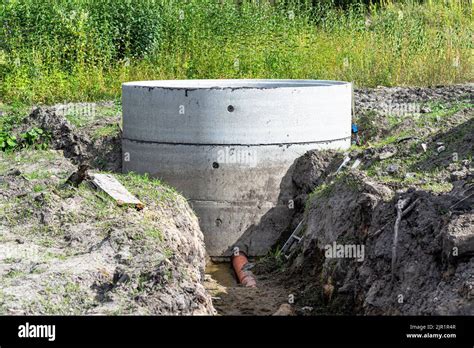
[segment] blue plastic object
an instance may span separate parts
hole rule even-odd
[[[358,133],[358,126],[356,124],[352,124],[352,133]]]

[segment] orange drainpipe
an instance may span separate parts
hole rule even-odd
[[[232,264],[240,284],[244,285],[246,287],[256,287],[256,282],[255,278],[253,274],[250,270],[244,270],[244,268],[248,263],[248,258],[242,253],[240,252],[232,257]]]

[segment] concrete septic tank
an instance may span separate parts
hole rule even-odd
[[[173,186],[188,199],[199,218],[209,255],[215,257],[229,256],[235,245],[251,256],[264,255],[280,236],[282,226],[289,221],[291,214],[291,168],[295,160],[310,149],[344,149],[350,147],[351,125],[352,88],[350,83],[333,81],[297,80],[172,80],[166,81],[148,81],[124,83],[122,89],[123,121],[123,172],[148,173]]]

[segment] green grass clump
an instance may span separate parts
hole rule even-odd
[[[150,79],[242,78],[286,78],[331,79],[353,81],[360,86],[393,85],[429,85],[473,81],[472,7],[469,1],[456,0],[446,1],[353,1],[343,7],[336,6],[333,1],[318,1],[314,6],[310,0],[278,1],[273,5],[266,1],[202,0],[175,1],[171,0],[41,0],[7,0],[0,5],[0,102],[49,103],[67,101],[88,101],[119,97],[123,81]]]
[[[93,139],[97,139],[105,137],[112,136],[119,134],[120,129],[118,124],[108,124],[95,130],[92,135]]]

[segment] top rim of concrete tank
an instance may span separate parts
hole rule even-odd
[[[351,83],[342,81],[310,80],[242,79],[224,80],[163,80],[126,82],[122,84],[123,126],[125,139],[143,142],[200,145],[264,145],[308,143],[318,143],[350,138],[351,107],[352,89]]]
[[[132,81],[123,83],[123,86],[132,86],[148,88],[151,87],[155,88],[178,89],[243,89],[248,88],[263,89],[282,88],[305,87],[330,86],[347,84],[350,82],[329,80],[309,80],[275,79],[192,79],[188,80],[160,80],[138,81]]]

